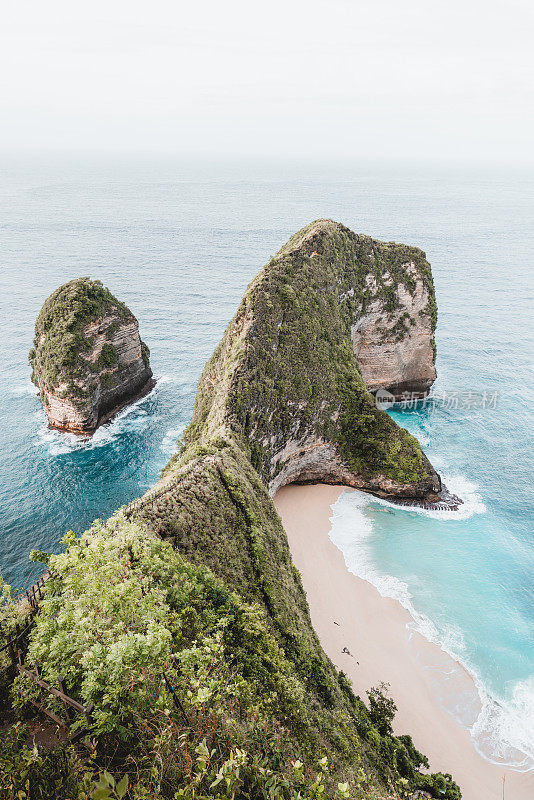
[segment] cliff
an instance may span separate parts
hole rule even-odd
[[[409,386],[422,392],[435,379],[433,330],[437,319],[431,270],[421,250],[392,243],[385,244],[355,234],[341,224],[321,219],[294,235],[250,285],[237,312],[201,378],[192,423],[184,438],[185,443],[219,437],[236,442],[247,454],[272,494],[289,482],[317,481],[346,484],[386,497],[438,503],[441,480],[424,455],[417,441],[379,409],[367,390],[365,378],[373,389],[379,386],[397,392]]]
[[[91,433],[120,408],[150,388],[152,375],[149,363],[149,349],[140,339],[137,320],[128,308],[120,302],[98,281],[80,278],[61,286],[45,301],[36,322],[34,344],[29,357],[32,368],[32,380],[38,388],[50,426],[75,433]]]
[[[434,334],[437,318],[437,312],[432,278],[430,268],[423,253],[415,248],[405,248],[399,245],[373,242],[369,247],[375,256],[375,268],[368,273],[365,279],[365,297],[356,313],[351,329],[354,351],[368,389],[372,392],[382,389],[393,394],[396,400],[424,397],[436,379]],[[402,261],[400,272],[391,269],[389,261]],[[377,264],[382,277],[377,279],[376,270]]]
[[[458,800],[461,794],[449,775],[426,774],[427,763],[408,736],[395,737],[390,723],[396,707],[380,690],[371,691],[367,707],[324,653],[312,627],[306,597],[270,494],[291,480],[337,480],[390,496],[423,500],[435,497],[441,482],[415,440],[375,406],[362,377],[353,347],[352,330],[365,306],[367,276],[379,257],[387,260],[391,274],[403,275],[413,260],[425,261],[420,251],[358,237],[339,224],[323,220],[296,234],[252,283],[200,380],[194,415],[181,447],[152,490],[78,538],[66,536],[67,552],[46,558],[55,575],[45,585],[45,598],[30,635],[27,661],[40,663],[44,679],[52,682],[60,672],[78,702],[94,704],[94,766],[132,775],[131,798],[173,797],[367,798],[415,797],[419,789],[449,800]],[[21,676],[14,689],[19,702],[36,690]],[[71,777],[79,767],[49,767],[57,787],[61,768]]]

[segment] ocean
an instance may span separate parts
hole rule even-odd
[[[459,512],[431,512],[395,507],[357,492],[342,494],[333,509],[332,538],[343,551],[348,568],[403,604],[412,614],[413,626],[459,659],[474,676],[480,703],[453,703],[449,710],[470,729],[475,745],[489,758],[524,770],[534,768],[534,576],[532,408],[533,389],[534,173],[512,169],[370,164],[181,163],[177,160],[108,160],[89,157],[81,159],[15,160],[0,163],[1,320],[0,363],[0,575],[16,589],[23,589],[41,570],[27,559],[31,548],[58,552],[62,535],[71,529],[78,533],[147,490],[155,482],[190,419],[199,375],[235,310],[247,284],[291,234],[315,218],[330,216],[358,232],[422,247],[432,265],[439,307],[437,377],[433,401],[390,410],[396,421],[416,435],[450,489],[465,501]],[[152,394],[122,412],[89,441],[48,430],[27,361],[36,316],[45,298],[60,284],[84,274],[101,281],[136,314],[158,383]]]

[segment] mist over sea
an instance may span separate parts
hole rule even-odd
[[[475,742],[486,755],[524,769],[534,767],[534,635],[533,430],[534,174],[517,171],[374,165],[181,164],[177,161],[16,161],[0,164],[1,327],[0,354],[0,573],[17,589],[39,574],[39,566],[27,561],[30,548],[58,552],[62,535],[71,528],[78,533],[144,492],[157,480],[192,412],[198,378],[251,279],[292,233],[317,217],[332,217],[358,232],[422,247],[432,265],[439,309],[436,402],[391,411],[396,421],[415,434],[451,489],[466,501],[457,515],[396,508],[357,493],[343,494],[334,508],[332,536],[353,571],[397,599],[413,614],[414,626],[462,660],[476,678],[482,708],[450,708],[471,729]],[[130,307],[151,350],[151,365],[159,381],[153,393],[122,413],[89,441],[48,430],[40,403],[31,384],[27,358],[36,317],[45,298],[63,282],[84,275],[100,280]]]

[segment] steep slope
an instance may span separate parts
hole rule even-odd
[[[219,437],[234,441],[247,453],[272,494],[286,483],[300,481],[320,481],[346,484],[384,496],[438,502],[441,480],[422,452],[418,442],[378,408],[366,388],[354,347],[354,332],[371,307],[382,301],[386,307],[381,323],[390,339],[393,323],[411,291],[416,299],[419,286],[424,285],[429,307],[419,307],[427,334],[425,343],[432,356],[435,306],[430,268],[421,251],[401,245],[379,243],[367,237],[356,235],[338,223],[321,219],[294,235],[250,285],[236,314],[201,378],[192,424],[183,440],[187,443]],[[421,345],[422,331],[415,322],[398,333],[414,383]],[[374,356],[374,368],[390,374],[388,349],[378,348]],[[432,360],[421,369],[419,386],[428,384],[429,368],[435,374]],[[382,384],[395,388],[385,378]]]
[[[47,583],[45,602],[31,635],[28,658],[39,662],[48,681],[61,671],[81,701],[95,704],[100,765],[113,753],[113,770],[136,772],[138,784],[131,797],[295,798],[407,798],[418,788],[452,800],[461,796],[450,776],[422,774],[427,763],[408,737],[394,737],[390,725],[395,706],[379,692],[371,693],[369,710],[325,655],[312,627],[305,595],[271,496],[279,486],[294,480],[340,481],[384,495],[423,501],[437,497],[441,482],[414,439],[377,408],[363,381],[353,347],[351,330],[361,312],[369,266],[364,259],[381,246],[332,222],[322,220],[296,235],[254,280],[201,378],[193,418],[180,450],[151,491],[77,539],[67,536],[68,552],[48,559],[56,575]],[[390,269],[414,259],[419,251],[387,245]],[[19,678],[16,690],[32,690]]]
[[[338,223],[320,220],[294,236],[249,286],[238,309],[200,379],[192,422],[184,436],[180,453],[171,458],[158,485],[126,509],[127,518],[142,523],[165,539],[170,539],[186,558],[208,566],[246,599],[262,602],[289,647],[316,650],[317,642],[309,624],[307,608],[298,577],[292,565],[285,534],[270,497],[283,484],[302,480],[343,483],[395,498],[425,501],[439,497],[440,480],[415,439],[379,409],[365,387],[351,342],[351,329],[360,312],[369,266],[364,258],[380,244],[356,235]],[[389,271],[401,275],[398,265],[423,256],[418,250],[388,244]]]
[[[75,433],[91,433],[119,408],[149,388],[152,374],[149,364],[149,348],[140,340],[137,320],[128,308],[103,287],[100,281],[92,281],[88,278],[79,278],[59,287],[45,302],[36,322],[34,346],[30,352],[30,363],[32,367],[32,380],[38,388],[50,426]]]

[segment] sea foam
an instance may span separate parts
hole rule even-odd
[[[168,430],[165,434],[160,446],[163,453],[169,457],[178,451],[179,447],[179,441],[186,427],[184,424],[182,426]]]
[[[16,396],[31,395],[38,397],[39,393],[36,387],[30,380],[24,382],[11,387],[11,394]]]
[[[355,490],[343,493],[332,506],[330,538],[342,553],[347,567],[350,572],[372,584],[382,596],[396,600],[411,616],[410,629],[419,633],[436,645],[469,673],[474,685],[472,697],[451,698],[450,693],[445,700],[447,675],[444,667],[439,680],[443,693],[437,689],[439,699],[446,710],[454,715],[460,725],[469,729],[475,749],[490,762],[507,766],[518,771],[534,770],[534,676],[525,681],[519,681],[509,687],[505,697],[498,697],[488,689],[467,656],[463,632],[456,626],[442,624],[438,627],[428,616],[417,609],[407,583],[396,576],[382,572],[374,561],[370,544],[373,534],[374,522],[368,510],[371,504],[381,506],[387,511],[398,514],[419,514],[439,520],[460,521],[485,512],[486,508],[475,484],[463,477],[453,475],[443,478],[447,487],[464,501],[459,511],[430,510],[422,508],[400,506]]]
[[[39,447],[46,447],[50,455],[58,456],[81,450],[92,450],[110,445],[124,433],[139,433],[143,431],[149,426],[150,422],[147,412],[143,407],[156,391],[163,379],[159,379],[154,388],[146,395],[122,409],[108,422],[101,426],[90,436],[78,435],[49,428],[40,411],[36,416],[42,423],[37,429],[34,444]]]

